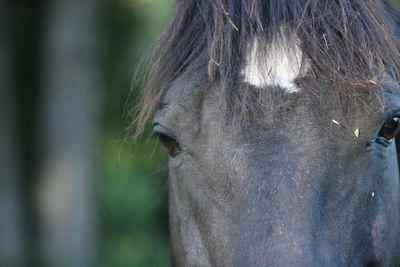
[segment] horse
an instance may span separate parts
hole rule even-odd
[[[168,151],[169,220],[172,249],[172,265],[177,266],[400,266],[400,193],[398,160],[400,124],[400,90],[398,79],[400,72],[399,33],[400,15],[388,1],[364,0],[176,0],[176,12],[148,57],[149,75],[141,99],[140,111],[134,122],[139,135],[152,116],[153,134]]]

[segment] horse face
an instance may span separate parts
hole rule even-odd
[[[390,265],[399,264],[400,260],[398,255],[400,228],[399,173],[395,142],[385,145],[376,141],[384,125],[400,107],[397,82],[389,81],[383,85],[385,92],[380,96],[361,93],[345,101],[322,78],[317,81],[305,77],[303,82],[306,86],[297,92],[289,93],[272,86],[260,90],[244,84],[256,97],[249,102],[255,109],[244,117],[234,107],[227,119],[221,115],[221,105],[216,91],[209,87],[203,64],[198,65],[189,69],[174,82],[164,96],[153,121],[155,132],[169,151],[169,188],[170,224],[174,264],[181,266],[324,266],[353,266],[377,264]]]

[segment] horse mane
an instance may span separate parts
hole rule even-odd
[[[302,50],[311,62],[311,72],[325,75],[334,88],[345,94],[355,88],[360,88],[377,83],[377,71],[385,72],[388,65],[398,78],[400,66],[399,40],[394,30],[398,28],[399,16],[387,1],[367,0],[202,0],[177,0],[175,12],[170,23],[155,44],[146,64],[149,68],[147,82],[142,94],[139,111],[135,119],[137,136],[143,131],[146,122],[157,107],[163,94],[177,77],[184,72],[188,65],[201,55],[206,55],[208,62],[208,74],[210,84],[221,90],[222,101],[228,101],[235,93],[234,89],[238,82],[240,73],[243,66],[248,45],[256,38],[259,43],[266,44],[264,50],[272,40],[283,39],[294,34],[300,41]],[[259,53],[263,53],[261,46]]]

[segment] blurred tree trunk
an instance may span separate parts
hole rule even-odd
[[[93,266],[96,254],[95,187],[95,166],[97,118],[96,118],[98,90],[97,86],[98,70],[98,39],[99,31],[98,27],[100,0],[84,0],[78,1],[64,0],[48,1],[47,18],[44,31],[45,39],[43,52],[44,74],[42,78],[43,99],[40,118],[40,144],[42,163],[39,172],[39,181],[37,194],[39,202],[39,215],[44,256],[46,261],[52,266]]]
[[[10,29],[10,17],[9,19],[10,8],[7,1],[0,1],[0,102],[0,184],[0,266],[22,266],[24,262],[24,255],[21,206],[20,190],[19,189],[20,183],[19,154],[16,112],[15,89],[12,79],[13,66],[10,46],[12,42],[12,37]]]

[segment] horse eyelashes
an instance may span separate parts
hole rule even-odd
[[[177,141],[173,138],[162,133],[160,133],[158,134],[160,142],[168,151],[171,155],[175,156],[180,149],[179,149],[179,145]]]
[[[396,136],[400,134],[400,114],[396,114],[398,115],[393,116],[390,120],[384,123],[379,133],[379,138],[378,136],[377,142],[383,145],[388,146]]]
[[[151,135],[151,139],[158,138],[158,139],[162,145],[166,148],[170,156],[174,157],[179,154],[180,151],[181,153],[181,149],[179,144],[176,139],[172,137],[164,131],[165,130],[158,125],[157,125],[155,126],[154,127],[153,132]]]

